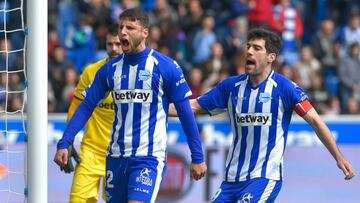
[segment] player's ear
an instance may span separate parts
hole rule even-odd
[[[142,31],[144,38],[147,38],[149,34],[149,28],[143,28],[143,31]]]
[[[275,53],[272,53],[268,54],[268,63],[271,63],[275,61],[276,59],[276,54]]]

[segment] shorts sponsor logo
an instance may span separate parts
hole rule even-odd
[[[152,179],[150,178],[150,174],[151,170],[147,168],[145,168],[140,171],[140,176],[136,177],[136,182],[141,182],[143,185],[152,186]]]
[[[266,126],[270,126],[271,124],[272,119],[272,114],[270,113],[254,113],[250,114],[237,114],[236,118],[236,122],[238,125],[245,126],[259,126],[263,125]]]
[[[117,90],[113,91],[113,96],[115,103],[151,103],[152,101],[152,90],[135,89],[133,90]]]
[[[150,191],[147,189],[140,188],[136,187],[134,190],[134,191],[141,192],[149,194]]]

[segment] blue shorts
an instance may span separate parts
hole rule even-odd
[[[282,185],[282,181],[271,180],[264,178],[255,178],[248,181],[238,182],[227,182],[223,181],[219,189],[211,201],[215,203],[226,203],[231,202],[242,203],[263,202],[270,203],[274,202],[280,190]]]
[[[160,187],[161,181],[162,181],[166,165],[165,159],[161,161],[154,157],[139,157],[117,158],[109,157],[108,155],[106,162],[106,201],[110,203],[126,203],[130,200],[135,200],[147,203],[154,202]]]

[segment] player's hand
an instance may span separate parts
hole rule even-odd
[[[207,171],[207,167],[205,163],[205,162],[201,163],[198,164],[196,163],[191,163],[190,168],[190,174],[192,179],[197,180],[198,180],[205,176],[205,175]]]
[[[68,147],[67,152],[68,150],[67,159],[67,163],[65,165],[61,166],[60,167],[61,171],[64,171],[66,173],[70,173],[74,171],[74,166],[71,158],[73,157],[76,162],[76,163],[80,163],[80,158],[73,144],[72,144]]]
[[[76,162],[79,163],[81,161],[79,156],[73,144],[72,144],[66,149],[62,149],[58,150],[55,156],[54,160],[60,167],[61,171],[63,171],[66,173],[70,173],[74,171],[74,166],[71,157],[73,157]]]
[[[353,178],[355,175],[355,171],[350,163],[348,162],[344,159],[339,159],[341,160],[337,161],[337,165],[343,172],[345,176],[345,180],[349,180]]]
[[[65,165],[66,163],[67,165],[68,157],[68,149],[61,149],[57,150],[57,151],[55,155],[54,160],[54,161],[57,165],[61,167]]]

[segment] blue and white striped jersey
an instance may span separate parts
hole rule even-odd
[[[123,54],[111,60],[102,67],[97,73],[93,83],[86,90],[86,95],[85,99],[92,105],[97,105],[109,92],[113,96],[115,111],[110,143],[108,149],[108,156],[115,157],[146,156],[154,156],[163,159],[165,158],[166,144],[167,115],[169,106],[169,103],[180,101],[190,96],[191,92],[186,82],[181,69],[175,61],[168,57],[147,47],[145,50],[137,54],[127,55]]]
[[[282,180],[283,158],[289,124],[291,119],[292,112],[296,104],[308,97],[298,85],[272,70],[267,79],[257,86],[253,88],[247,75],[241,75],[228,78],[224,80],[206,94],[198,98],[198,103],[212,115],[227,110],[229,115],[233,134],[233,141],[228,154],[226,162],[225,181],[232,182],[244,181],[255,178],[260,177],[276,180]]]

